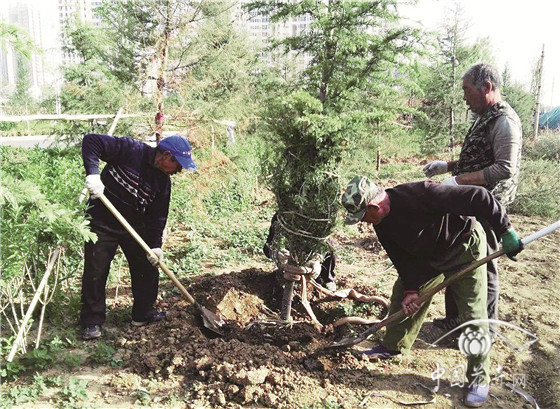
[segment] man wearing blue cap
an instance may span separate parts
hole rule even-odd
[[[92,231],[97,234],[97,242],[86,241],[84,271],[82,282],[81,307],[80,319],[83,329],[83,339],[95,339],[101,337],[101,329],[106,317],[106,302],[105,287],[111,264],[119,245],[129,264],[133,296],[132,325],[139,326],[165,319],[165,312],[155,311],[154,306],[157,297],[159,280],[158,263],[163,258],[162,237],[168,214],[171,182],[170,175],[180,172],[183,168],[189,170],[197,170],[191,155],[191,147],[187,139],[180,136],[172,136],[162,139],[156,148],[130,138],[120,138],[106,135],[86,134],[82,143],[82,156],[86,173],[86,186],[90,194],[88,213]],[[103,193],[151,248],[156,257],[147,256],[144,251],[98,198]],[[99,160],[105,161],[106,165],[100,174]]]

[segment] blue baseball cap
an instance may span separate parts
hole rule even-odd
[[[197,170],[197,167],[191,156],[191,146],[187,139],[181,136],[175,135],[164,138],[159,142],[158,146],[166,151],[170,152],[184,169],[189,170]]]

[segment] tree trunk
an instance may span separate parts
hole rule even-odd
[[[536,95],[535,104],[534,121],[533,136],[533,140],[536,140],[538,133],[538,128],[540,112],[540,102],[541,94],[542,78],[544,58],[544,43],[543,45],[541,56],[537,70],[536,75]]]
[[[169,17],[167,26],[166,24],[166,29],[159,47],[159,54],[160,66],[158,72],[156,95],[157,112],[155,118],[155,134],[157,144],[161,139],[163,134],[164,118],[164,90],[166,82],[165,74],[167,63],[167,57],[171,31],[169,27]]]

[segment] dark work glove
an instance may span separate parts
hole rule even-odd
[[[501,235],[501,239],[503,250],[506,254],[511,260],[517,261],[516,255],[523,250],[523,244],[518,235],[516,231],[512,228],[511,228]]]

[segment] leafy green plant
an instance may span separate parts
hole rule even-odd
[[[20,405],[29,402],[34,402],[40,395],[41,391],[36,388],[35,385],[27,386],[21,385],[17,385],[10,388],[6,388],[3,390],[1,404],[2,402],[2,407],[10,407],[13,405]]]
[[[136,392],[136,403],[140,404],[141,405],[146,405],[150,403],[152,399],[150,392],[147,389],[143,388],[139,388]]]
[[[37,149],[28,151],[6,147],[0,147],[0,153],[3,157],[0,201],[3,211],[3,222],[0,227],[0,242],[4,256],[1,261],[3,279],[23,275],[25,265],[32,268],[33,276],[39,276],[44,272],[49,253],[56,245],[65,245],[67,250],[62,264],[75,272],[75,267],[80,261],[84,239],[95,239],[95,235],[90,232],[82,210],[77,204],[76,198],[82,185],[80,172],[73,169],[77,167],[77,152],[69,154],[59,150],[51,154]]]
[[[41,348],[31,350],[33,351],[27,353],[24,359],[28,364],[27,366],[42,370],[50,367],[55,360],[55,357],[49,349],[44,347],[39,347]]]
[[[10,387],[3,387],[2,398],[0,401],[0,407],[10,407],[13,405],[18,405],[30,402],[34,402],[47,388],[47,384],[45,378],[39,374],[35,374],[32,383],[28,385],[18,385]]]
[[[61,391],[58,394],[58,401],[60,405],[63,409],[75,409],[84,407],[84,402],[87,397],[86,391],[87,381],[78,379],[73,377],[70,377],[67,385],[63,387]]]
[[[92,348],[93,352],[90,354],[89,359],[94,365],[110,365],[113,367],[119,367],[122,362],[113,358],[116,352],[116,351],[113,347],[103,342],[99,342]]]
[[[238,228],[231,230],[228,235],[224,238],[224,247],[233,247],[244,252],[251,254],[260,254],[264,242],[266,237],[265,231],[258,231],[252,226],[245,226],[247,227]]]
[[[63,363],[68,369],[73,370],[81,366],[84,360],[83,356],[81,354],[77,353],[68,353],[63,355],[62,360]]]

